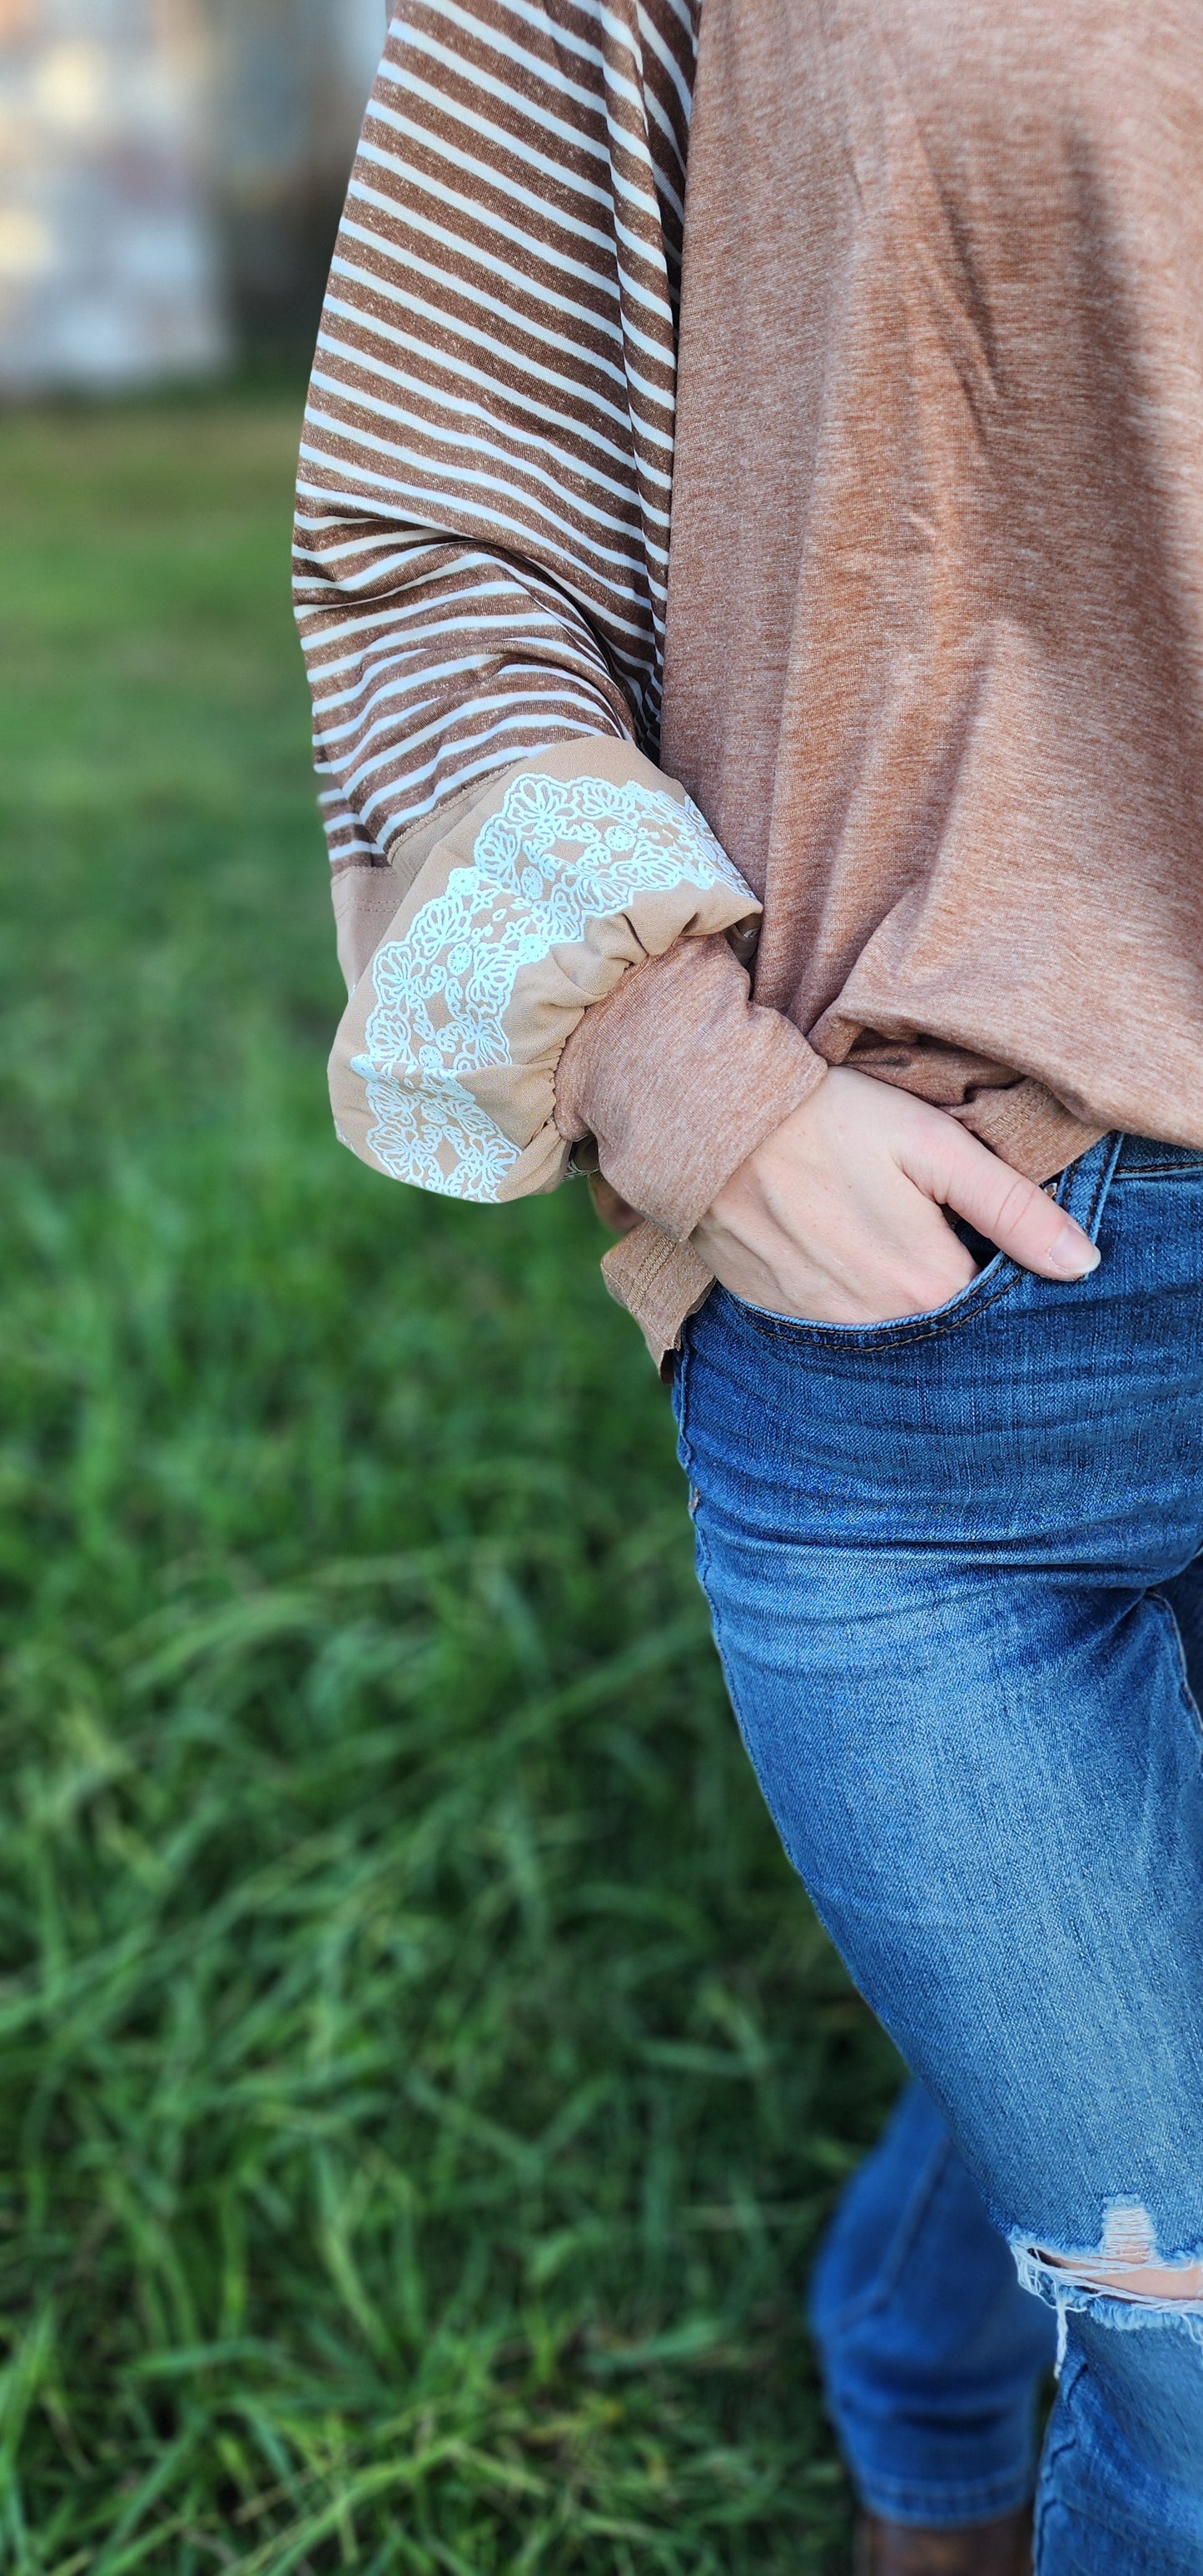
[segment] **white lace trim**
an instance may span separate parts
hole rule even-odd
[[[722,883],[755,900],[696,807],[643,784],[527,773],[510,782],[498,811],[485,822],[475,842],[472,865],[453,870],[444,891],[420,909],[402,940],[383,942],[370,968],[375,1001],[352,1070],[363,1080],[373,1125],[366,1141],[391,1176],[432,1191],[474,1201],[494,1200],[520,1152],[466,1088],[475,1073],[513,1063],[504,1023],[520,969],[543,961],[553,947],[581,939],[588,922],[623,913],[637,896],[689,884],[702,892]]]

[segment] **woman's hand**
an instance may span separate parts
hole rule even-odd
[[[1087,1237],[1047,1194],[994,1155],[949,1116],[895,1087],[845,1068],[834,1068],[807,1101],[760,1145],[724,1186],[690,1239],[722,1284],[745,1301],[802,1319],[853,1325],[877,1323],[940,1307],[974,1277],[977,1265],[941,1214],[946,1205],[1021,1265],[1052,1280],[1080,1279],[1096,1266],[1099,1256]]]

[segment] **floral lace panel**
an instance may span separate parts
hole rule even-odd
[[[403,939],[382,943],[370,967],[375,1003],[366,1025],[364,1051],[351,1061],[364,1083],[373,1124],[367,1142],[376,1159],[394,1177],[436,1192],[476,1201],[494,1200],[520,1152],[471,1095],[472,1076],[514,1061],[505,1023],[520,970],[543,961],[555,946],[580,940],[589,922],[621,914],[640,896],[690,884],[701,892],[721,884],[755,900],[695,806],[637,782],[619,784],[587,776],[566,781],[530,772],[510,782],[498,811],[484,823],[474,845],[473,865],[453,869],[444,891],[420,908]]]

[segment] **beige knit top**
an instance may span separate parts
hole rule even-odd
[[[401,0],[365,127],[326,299],[300,466],[296,573],[349,999],[330,1066],[338,1132],[375,1169],[481,1202],[555,1185],[577,1151],[643,1218],[606,1259],[606,1277],[661,1351],[710,1283],[688,1237],[724,1179],[835,1063],[853,1063],[944,1106],[1031,1177],[1046,1178],[1108,1126],[1203,1146],[1203,0],[766,0]]]

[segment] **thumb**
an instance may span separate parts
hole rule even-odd
[[[908,1162],[909,1176],[1020,1265],[1052,1280],[1080,1279],[1098,1267],[1101,1256],[1090,1239],[1045,1190],[1026,1179],[950,1119],[924,1173]]]

